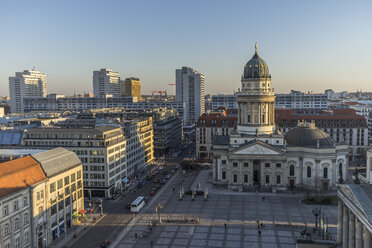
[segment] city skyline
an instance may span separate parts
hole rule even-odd
[[[372,22],[371,11],[372,4],[366,1],[354,3],[334,1],[305,3],[292,1],[280,2],[268,1],[263,3],[237,1],[233,3],[222,1],[191,1],[189,5],[183,5],[167,1],[155,2],[113,2],[108,6],[100,6],[98,2],[82,3],[66,4],[37,1],[23,9],[25,2],[16,2],[6,1],[1,4],[5,12],[0,17],[0,29],[4,35],[3,39],[2,54],[5,59],[0,62],[0,95],[9,95],[8,78],[16,72],[33,68],[46,74],[48,93],[58,93],[70,95],[74,93],[93,92],[92,71],[107,67],[120,73],[120,78],[135,77],[141,78],[144,94],[151,94],[152,90],[168,90],[168,94],[174,94],[175,88],[168,85],[175,82],[175,70],[184,66],[189,66],[205,75],[205,93],[231,93],[240,87],[240,79],[245,63],[254,55],[254,43],[258,41],[258,53],[268,64],[276,94],[293,90],[320,92],[329,88],[339,91],[345,90],[354,91],[361,89],[365,91],[372,91],[372,77],[369,73],[372,35],[366,31]]]

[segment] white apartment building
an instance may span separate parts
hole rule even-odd
[[[214,111],[218,111],[216,110],[220,107],[225,107],[228,109],[238,109],[237,98],[238,97],[234,94],[219,94],[217,95],[213,95],[212,97],[211,106],[211,110]]]
[[[298,91],[290,90],[292,91],[288,94],[276,94],[275,103],[275,108],[296,109],[327,109],[328,105],[328,97],[326,93],[318,93],[318,94],[310,92],[306,93]]]
[[[14,77],[9,77],[9,89],[11,101],[10,100],[11,108],[11,113],[17,113],[24,112],[24,106],[23,99],[25,98],[42,97],[46,97],[47,92],[46,91],[46,75],[38,71],[30,70],[25,70],[22,72],[16,72]]]
[[[32,247],[31,240],[31,226],[30,221],[32,214],[30,207],[29,188],[20,188],[14,192],[8,193],[15,189],[1,189],[0,198],[0,210],[1,208],[0,217],[0,225],[1,229],[0,236],[0,247],[9,248],[18,247],[16,248],[27,247]],[[3,176],[0,176],[0,182],[4,184]]]
[[[119,97],[120,95],[120,77],[119,73],[110,69],[101,69],[101,70],[93,72],[93,84],[94,96],[97,97],[103,97],[107,95],[111,95],[115,97]]]
[[[185,109],[184,114],[186,117],[184,122],[185,124],[194,123],[198,120],[199,116],[205,112],[205,96],[204,79],[204,75],[189,67],[182,67],[182,69],[176,69],[176,102],[181,102],[185,103]]]
[[[109,197],[122,187],[122,180],[127,176],[126,151],[126,142],[121,127],[105,126],[100,126],[93,128],[34,128],[26,130],[23,139],[24,145],[27,147],[41,148],[62,147],[75,152],[80,159],[83,165],[84,179],[84,194],[88,197]]]

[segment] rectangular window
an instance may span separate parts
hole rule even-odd
[[[281,168],[281,163],[276,163],[276,168]]]
[[[80,169],[77,173],[77,179],[80,179],[81,177],[81,173]]]
[[[251,116],[249,114],[247,117],[247,122],[250,123],[251,121]]]
[[[26,231],[24,234],[24,240],[25,244],[29,243],[30,239],[29,235],[29,231]]]
[[[52,193],[56,191],[56,183],[54,182],[55,183],[51,183],[50,186],[50,193]]]
[[[24,224],[27,224],[29,221],[28,215],[26,212],[24,215]]]
[[[226,171],[222,171],[222,180],[226,180]]]
[[[244,182],[247,183],[248,183],[248,175],[244,175]]]
[[[9,214],[8,207],[7,205],[3,207],[3,216],[7,216]]]
[[[270,184],[270,176],[268,175],[266,175],[266,184]]]
[[[27,206],[28,204],[28,200],[26,195],[24,198],[23,196],[23,206]]]
[[[238,182],[237,181],[237,176],[238,175],[234,174],[233,179],[234,179],[234,183]]]
[[[13,204],[13,206],[14,210],[18,210],[18,200],[16,200]]]
[[[244,167],[248,167],[248,163],[244,163]]]
[[[277,184],[281,184],[281,179],[280,175],[277,175]]]
[[[76,176],[74,172],[72,175],[71,173],[71,182],[74,182],[76,180]]]
[[[265,163],[265,167],[268,168],[270,168],[270,163]]]
[[[61,179],[57,181],[58,190],[59,188],[60,190],[63,186],[63,180]]]
[[[70,193],[70,188],[68,185],[65,189],[65,196],[69,195]]]
[[[233,167],[238,167],[238,163],[234,162],[236,163],[233,163]]]
[[[69,184],[69,176],[68,176],[64,178],[65,184],[65,186]]]
[[[222,165],[223,164],[226,164],[226,160],[221,160]]]
[[[20,237],[17,237],[15,240],[15,248],[20,248]]]

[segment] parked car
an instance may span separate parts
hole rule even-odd
[[[160,165],[159,170],[163,170],[164,168],[165,167],[161,166]]]
[[[159,183],[162,185],[164,185],[166,182],[166,180],[164,179]]]
[[[156,179],[152,182],[157,183],[160,181],[157,179]]]
[[[155,195],[155,191],[151,191],[150,196],[154,196]]]
[[[168,179],[172,176],[169,174],[168,174],[164,177],[167,179]]]

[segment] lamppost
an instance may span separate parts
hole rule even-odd
[[[315,219],[315,227],[317,230],[318,226],[318,222],[317,219],[321,212],[321,210],[317,208],[316,208],[312,210],[313,215],[314,213]]]

